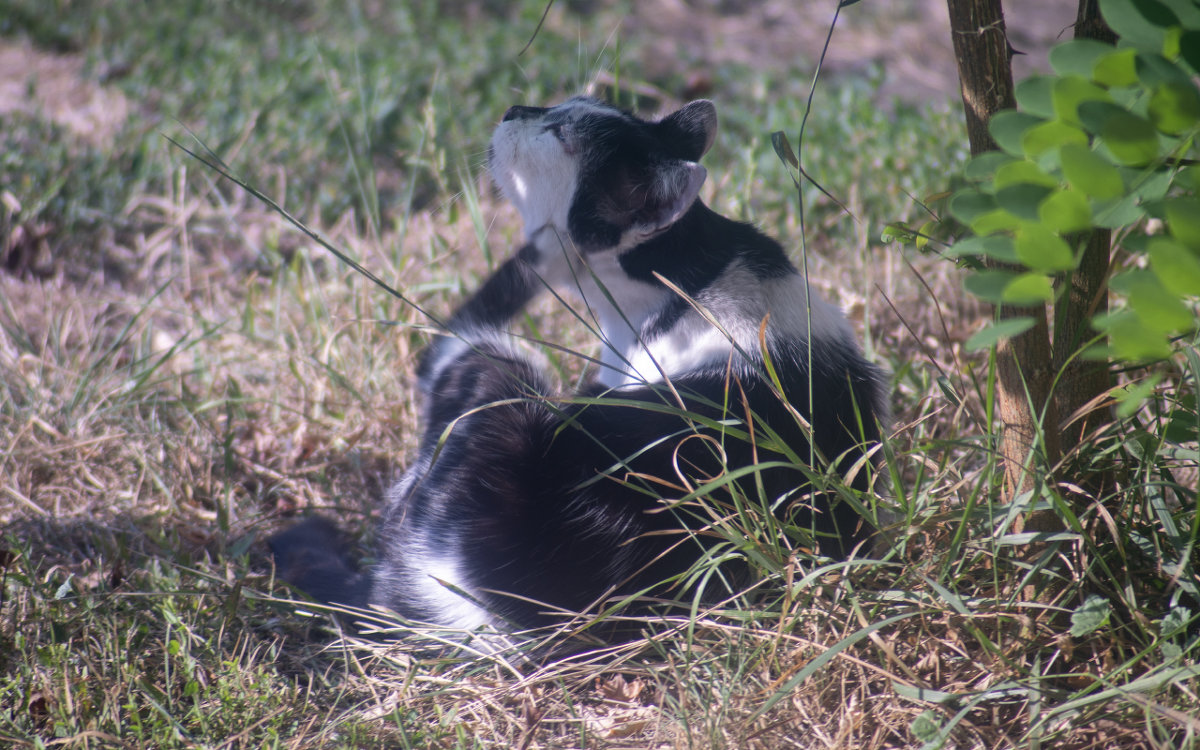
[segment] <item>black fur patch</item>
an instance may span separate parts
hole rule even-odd
[[[697,201],[686,215],[670,229],[622,255],[620,259],[621,265],[630,278],[658,285],[655,272],[671,281],[692,298],[716,280],[733,260],[740,260],[761,280],[781,277],[795,272],[795,268],[787,258],[779,244],[749,225],[724,218]]]

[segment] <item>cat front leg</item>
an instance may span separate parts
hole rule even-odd
[[[487,344],[492,347],[508,337],[504,330],[544,288],[535,266],[540,252],[532,245],[526,245],[497,268],[485,281],[453,314],[446,323],[447,333],[437,335],[422,354],[417,369],[420,391],[429,394],[432,385],[442,377],[445,369],[466,353]]]
[[[426,442],[436,441],[447,424],[474,409],[502,401],[550,394],[550,388],[541,357],[515,339],[506,328],[547,286],[538,268],[542,253],[530,243],[499,266],[446,322],[447,333],[437,335],[422,355],[417,371],[419,388],[425,400]]]

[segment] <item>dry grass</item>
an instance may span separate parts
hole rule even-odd
[[[74,593],[98,600],[136,596],[143,567],[156,559],[203,577],[217,601],[277,592],[255,540],[300,509],[328,507],[354,532],[368,531],[383,489],[414,442],[416,415],[408,390],[420,316],[329,261],[277,217],[259,210],[236,190],[223,189],[158,204],[147,234],[135,240],[146,262],[135,288],[0,278],[6,303],[0,364],[6,395],[0,489],[11,500],[3,518],[29,569],[51,582],[70,574]],[[432,652],[415,635],[393,645],[298,636],[288,603],[269,598],[269,617],[250,626],[248,666],[268,669],[264,648],[278,649],[278,673],[341,696],[292,738],[303,746],[340,745],[346,723],[368,726],[366,744],[449,746],[470,736],[495,747],[612,747],[879,748],[911,745],[913,721],[930,709],[957,747],[1017,747],[1027,726],[1028,694],[987,693],[1026,673],[1062,633],[1003,591],[959,614],[922,576],[936,576],[926,552],[948,545],[956,509],[978,486],[989,455],[954,444],[981,419],[982,409],[961,344],[983,311],[960,294],[950,265],[925,258],[899,265],[864,236],[860,249],[811,258],[814,275],[862,292],[845,301],[859,321],[869,321],[876,348],[949,378],[964,399],[957,409],[921,379],[900,380],[894,444],[903,478],[937,500],[910,528],[900,559],[758,599],[753,615],[737,608],[682,621],[647,620],[645,638],[626,645],[531,662],[515,653],[462,659]],[[347,222],[321,232],[402,290],[436,287],[423,300],[442,310],[460,292],[446,270],[467,281],[485,272],[468,220],[419,215],[406,227],[404,265],[396,263],[397,238],[363,239]],[[1152,747],[1141,729],[1117,722],[1048,728],[1062,747]],[[1061,656],[1059,680],[1080,685],[1111,669],[1112,651],[1097,647],[1091,657]],[[251,254],[266,235],[288,250],[268,274]],[[971,711],[924,697],[944,694],[985,696]],[[512,216],[484,197],[484,213],[512,228]],[[981,582],[995,560],[976,551]],[[816,659],[824,661],[800,683],[792,679]],[[886,299],[868,302],[870,289],[887,290]],[[26,621],[21,612],[9,609],[7,624]],[[555,335],[548,317],[542,335]]]

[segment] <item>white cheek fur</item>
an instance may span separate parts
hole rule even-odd
[[[497,129],[492,140],[492,174],[505,196],[521,213],[527,237],[549,225],[558,228],[565,236],[571,200],[575,192],[578,172],[578,163],[564,148],[562,143],[537,120],[513,120],[502,123]]]

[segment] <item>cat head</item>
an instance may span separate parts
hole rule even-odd
[[[697,162],[711,147],[718,127],[715,106],[707,100],[694,101],[658,121],[645,121],[592,98],[576,97],[550,108],[515,106],[508,110],[493,136],[489,152],[491,174],[508,200],[520,211],[529,238],[549,228],[584,253],[631,248],[670,227],[686,213],[696,199],[707,172]]]

